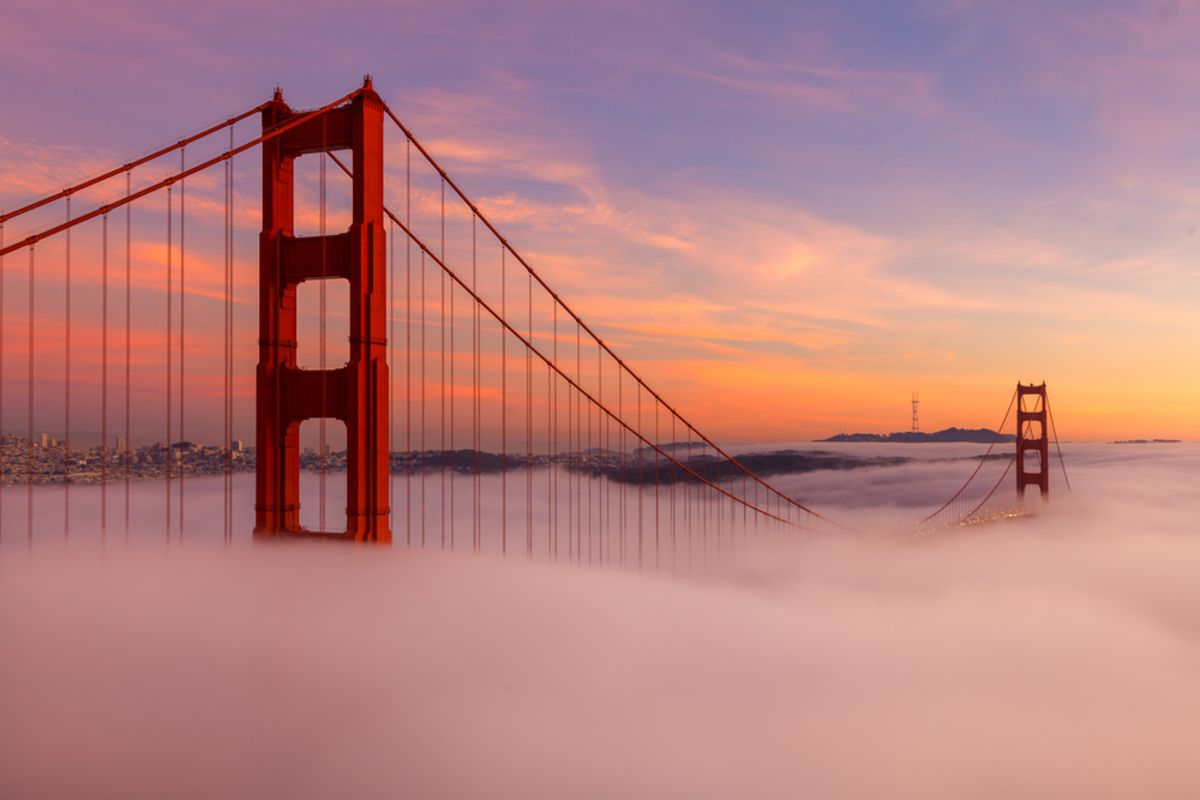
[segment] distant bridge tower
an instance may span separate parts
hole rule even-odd
[[[1049,492],[1049,446],[1047,419],[1047,396],[1046,383],[1025,385],[1018,383],[1016,400],[1017,406],[1016,461],[1018,494],[1023,497],[1027,486],[1034,485],[1039,487],[1041,496],[1046,497]]]
[[[344,421],[347,438],[347,497],[345,537],[351,540],[389,542],[388,366],[386,360],[386,250],[383,204],[383,105],[368,79],[352,103],[316,115],[263,145],[262,233],[260,239],[260,334],[257,373],[256,534],[327,534],[302,530],[299,521],[299,426],[304,419],[327,417]],[[298,156],[340,149],[352,151],[352,221],[347,231],[324,236],[294,236],[294,161]],[[302,281],[343,278],[349,282],[350,354],[346,366],[325,370],[301,369],[297,364],[297,287]],[[278,93],[262,114],[263,131],[268,131],[297,116]]]
[[[919,401],[918,393],[914,392],[912,395],[912,431],[915,432],[919,431],[918,411]]]

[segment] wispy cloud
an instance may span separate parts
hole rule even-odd
[[[842,67],[819,63],[777,62],[762,60],[734,52],[715,52],[707,65],[700,67],[678,67],[678,74],[717,85],[733,91],[796,103],[817,111],[844,113],[878,112],[880,104],[900,113],[929,115],[937,113],[942,107],[936,93],[936,78],[931,73],[912,71],[888,71],[865,68]]]

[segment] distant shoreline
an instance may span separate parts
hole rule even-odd
[[[908,444],[941,443],[970,443],[977,444],[1010,443],[1015,442],[1016,437],[1012,434],[1001,434],[986,428],[974,429],[961,429],[953,427],[935,432],[909,431],[886,434],[856,433],[835,435],[828,438],[813,440],[817,442],[852,443],[904,443]]]

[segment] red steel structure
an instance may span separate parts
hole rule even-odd
[[[355,541],[463,548],[585,562],[685,571],[749,540],[815,530],[852,531],[776,487],[706,435],[663,396],[560,296],[376,93],[369,79],[353,91],[321,107],[295,112],[277,91],[272,99],[114,169],[0,214],[0,346],[0,424],[5,429],[4,399],[23,395],[23,438],[0,437],[8,479],[0,482],[0,508],[13,481],[25,482],[25,547],[55,508],[35,501],[46,484],[86,484],[99,466],[99,542],[105,542],[109,475],[124,482],[124,538],[130,538],[131,480],[136,476],[165,478],[165,542],[185,538],[184,494],[206,487],[183,476],[210,474],[218,456],[223,474],[225,543],[250,528],[250,503],[234,489],[234,472],[255,470],[253,528],[258,538],[297,535]],[[1018,406],[1016,452],[1001,458],[998,435],[953,497],[905,532],[917,534],[1020,515],[1025,486],[1049,489],[1048,430],[1055,425],[1044,385],[1017,387],[997,431],[1005,430],[1014,405]],[[297,313],[298,286],[309,280],[323,288],[333,278],[348,284],[349,351],[344,366],[325,368],[326,308],[320,303],[320,368],[301,368],[297,339],[311,337],[311,318]],[[301,496],[300,425],[310,419],[345,423],[346,523],[341,531],[324,524],[326,451],[323,428],[319,462],[302,462],[320,475],[320,491]],[[191,375],[218,372],[212,343],[223,338],[223,444],[206,461],[183,458],[200,446],[182,440],[186,394],[205,390]],[[237,225],[236,157],[261,148],[261,231]],[[258,342],[233,326],[239,254],[258,250]],[[295,159],[315,155],[321,160],[319,236],[297,236],[296,187],[308,187]],[[326,232],[325,160],[347,175],[352,199],[348,227]],[[185,279],[184,266],[215,258],[218,241],[225,272],[219,292]],[[71,322],[102,331],[97,375],[72,347]],[[255,360],[253,453],[230,443],[250,419],[250,390],[236,388]],[[64,297],[62,351],[46,333],[58,323],[45,312],[45,295]],[[65,427],[62,447],[34,440],[50,411]],[[189,434],[212,424],[214,402],[188,405]],[[144,330],[160,358],[132,358],[131,332]],[[82,449],[70,433],[94,423],[102,444]],[[124,333],[124,353],[109,354],[107,338],[114,320]],[[123,424],[110,428],[109,401],[114,389],[124,405]],[[14,317],[3,301],[6,281],[27,310]],[[70,304],[70,297],[99,285],[99,303]],[[27,227],[41,215],[43,227],[13,241],[11,225]],[[236,128],[257,114],[262,126],[247,137]],[[63,536],[73,515],[62,493]],[[235,414],[234,397],[244,397],[245,420]],[[0,547],[11,541],[0,514]],[[110,389],[109,361],[122,368]],[[52,392],[62,407],[43,407]],[[244,176],[258,182],[258,162]],[[209,511],[190,502],[193,518]],[[134,305],[135,292],[155,302]]]
[[[368,81],[348,105],[324,111],[263,144],[263,226],[260,241],[260,330],[256,417],[256,534],[309,534],[299,523],[299,426],[305,419],[332,418],[344,421],[347,433],[347,499],[345,537],[357,541],[390,542],[389,509],[389,442],[387,336],[387,255],[383,200],[383,103]],[[345,233],[305,237],[294,236],[294,161],[298,156],[350,149],[352,162],[352,222]],[[314,370],[297,367],[296,291],[302,281],[345,278],[350,286],[350,350],[348,363],[341,368]],[[296,118],[279,91],[262,113],[263,135]]]
[[[1038,486],[1042,498],[1049,495],[1049,453],[1048,406],[1046,383],[1038,385],[1018,383],[1016,391],[1017,402],[1016,449],[1015,457],[1016,469],[1016,486],[1018,494],[1023,497],[1027,486]]]

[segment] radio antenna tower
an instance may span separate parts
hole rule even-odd
[[[912,431],[915,432],[919,431],[918,411],[919,401],[918,393],[914,392],[912,395]]]

